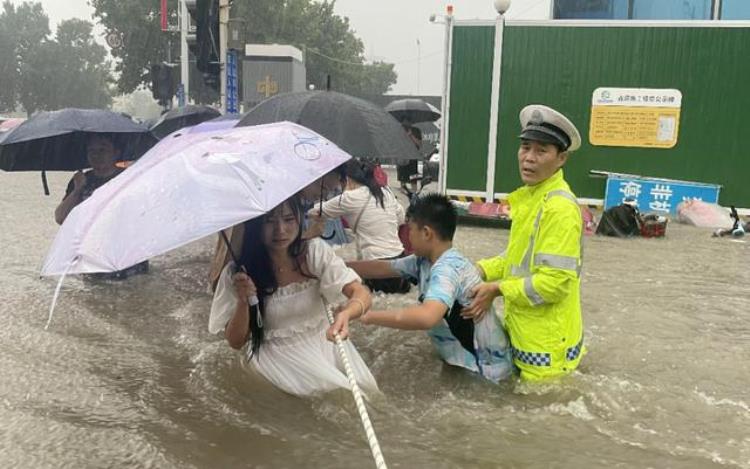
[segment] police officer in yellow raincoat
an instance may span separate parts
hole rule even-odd
[[[469,318],[487,309],[495,297],[503,295],[505,306],[505,324],[511,340],[514,363],[524,380],[540,380],[566,375],[577,367],[584,353],[580,295],[580,279],[582,260],[582,216],[574,194],[564,179],[562,168],[571,153],[580,147],[580,134],[570,120],[557,111],[543,105],[528,105],[520,113],[522,132],[518,156],[520,176],[525,185],[509,195],[512,223],[507,249],[502,255],[477,262],[485,282],[474,288],[474,300],[463,312]]]

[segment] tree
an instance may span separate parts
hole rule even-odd
[[[289,0],[234,0],[231,5],[230,17],[245,19],[247,42],[291,44],[305,51],[308,82],[320,89],[325,87],[327,75],[331,77],[332,89],[356,95],[369,96],[386,92],[397,79],[392,64],[383,63],[366,64],[364,60],[364,46],[351,29],[348,19],[334,14],[335,1]],[[95,15],[107,31],[122,34],[124,46],[112,51],[119,76],[117,84],[120,92],[127,93],[150,83],[148,64],[166,61],[168,56],[177,57],[179,39],[177,35],[160,31],[159,0],[91,0]],[[206,92],[191,79],[191,96]],[[176,24],[176,2],[170,2],[170,21]],[[191,75],[196,76],[195,69],[191,67]]]
[[[19,72],[18,67],[18,62],[15,51],[15,45],[10,34],[7,30],[5,23],[4,12],[0,16],[0,84],[0,111],[12,111],[15,109],[16,95],[16,90]]]
[[[105,48],[94,41],[93,34],[93,23],[75,18],[60,23],[56,33],[56,46],[58,55],[63,63],[63,73],[57,91],[59,98],[57,107],[107,108],[112,104],[112,91],[110,87],[114,82],[110,72],[112,63],[107,59],[108,52]]]
[[[314,2],[309,0],[236,0],[232,7],[231,16],[246,19],[247,42],[272,43],[288,43],[305,51],[308,84],[313,83],[317,89],[325,89],[330,75],[331,89],[358,96],[380,95],[388,91],[397,78],[393,65],[382,62],[365,64],[363,43],[353,32],[347,18],[334,14],[335,1]]]
[[[25,2],[17,7],[7,0],[2,3],[2,12],[0,12],[0,84],[0,107],[9,110],[14,110],[17,104],[20,88],[23,82],[22,71],[36,53],[41,44],[46,41],[50,33],[48,16],[44,12],[40,3]]]
[[[112,80],[110,72],[110,63],[106,60],[107,52],[105,48],[94,42],[92,34],[93,26],[90,22],[78,19],[62,21],[58,27],[56,40],[44,40],[34,51],[23,64],[22,71],[23,81],[19,89],[19,101],[29,115],[40,109],[51,110],[69,107],[94,108],[106,108],[111,105],[112,97],[109,87]]]
[[[15,109],[20,102],[28,116],[41,109],[51,110],[68,107],[102,108],[111,105],[111,94],[109,88],[112,81],[106,49],[95,42],[92,35],[93,24],[78,18],[60,22],[55,39],[49,37],[48,18],[39,3],[25,2],[16,8],[7,0],[0,15],[0,105],[6,109]]]
[[[149,67],[150,63],[160,63],[168,59],[169,42],[172,37],[171,33],[163,33],[160,28],[160,0],[89,0],[95,11],[94,15],[108,32],[121,35],[123,47],[111,49],[111,53],[115,60],[115,70],[118,74],[117,87],[121,93],[130,93],[142,85],[150,85]],[[172,21],[176,22],[176,2],[169,2]]]

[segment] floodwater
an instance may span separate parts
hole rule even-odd
[[[369,409],[388,466],[412,468],[498,467],[503,468],[750,468],[750,243],[710,238],[710,231],[670,223],[666,239],[586,239],[582,297],[588,354],[576,374],[555,385],[531,387],[515,381],[496,386],[439,362],[425,334],[353,325],[353,339],[386,396]],[[290,467],[361,468],[374,466],[351,395],[346,390],[312,400],[290,397],[249,376],[238,354],[206,331],[210,299],[205,280],[214,239],[205,239],[153,260],[151,273],[118,283],[85,283],[75,277],[66,280],[50,330],[43,330],[56,281],[37,276],[56,229],[52,214],[71,174],[50,174],[52,197],[43,196],[38,173],[0,173],[0,467],[33,468],[143,467],[147,468]],[[509,234],[501,229],[460,226],[456,246],[473,259],[501,252]],[[413,301],[415,294],[376,299],[380,306],[397,306]]]

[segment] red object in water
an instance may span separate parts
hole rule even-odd
[[[641,236],[647,238],[653,238],[664,237],[665,235],[667,223],[666,219],[662,220],[655,218],[647,218],[645,216],[641,223],[640,228]]]
[[[596,229],[597,225],[593,212],[585,205],[580,206],[582,216],[583,224],[583,234],[587,235],[591,235],[595,234]]]
[[[167,0],[161,0],[161,30],[163,31],[167,31],[168,27],[167,26]]]

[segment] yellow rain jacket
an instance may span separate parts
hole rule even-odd
[[[548,179],[534,186],[524,186],[509,195],[512,222],[508,246],[504,255],[478,261],[488,281],[498,281],[505,303],[505,323],[512,343],[514,364],[520,369],[522,379],[537,380],[564,375],[575,369],[584,353],[580,299],[580,274],[582,262],[582,217],[575,197],[559,170]]]

